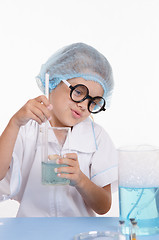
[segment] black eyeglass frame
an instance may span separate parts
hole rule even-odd
[[[88,106],[88,111],[91,113],[95,114],[106,110],[105,106],[106,104],[106,102],[104,98],[99,96],[93,97],[92,98],[89,94],[89,90],[85,85],[81,84],[76,84],[78,85],[73,86],[65,80],[61,80],[70,88],[70,96],[71,100],[78,103],[82,102],[87,99],[89,99]],[[81,87],[79,86],[84,87],[87,89],[87,93],[85,97],[79,101],[75,101],[72,97],[72,94],[74,90],[78,87]],[[97,98],[102,99],[103,99],[104,103],[103,105],[98,111],[94,112],[90,111],[89,106],[90,108],[91,103],[95,100],[93,99],[99,99]]]

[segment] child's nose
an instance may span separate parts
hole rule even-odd
[[[88,99],[84,100],[83,102],[77,103],[78,107],[79,107],[83,110],[87,110],[88,108]]]

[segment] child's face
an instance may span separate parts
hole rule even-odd
[[[51,125],[54,126],[64,127],[68,126],[71,127],[84,120],[91,114],[88,110],[88,102],[89,100],[87,99],[82,102],[78,103],[72,101],[70,97],[70,88],[62,82],[51,92],[50,97],[50,102],[53,106],[52,115]],[[92,97],[99,96],[103,97],[102,96],[104,92],[102,87],[99,83],[92,81],[85,80],[82,78],[75,78],[67,81],[73,86],[77,85],[78,84],[82,84],[86,86],[89,90],[89,95]]]

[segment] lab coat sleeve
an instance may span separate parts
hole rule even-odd
[[[100,133],[96,139],[97,145],[97,149],[95,153],[93,154],[91,166],[91,181],[95,183],[97,185],[101,187],[103,187],[109,184],[111,184],[113,192],[117,190],[118,166],[117,151],[115,147],[107,133],[106,133],[104,129],[102,129]]]
[[[9,199],[16,195],[19,191],[21,184],[21,165],[23,153],[23,142],[22,133],[22,129],[20,129],[14,148],[14,151],[13,151],[11,163],[7,173],[4,179],[0,181],[0,201],[8,200]]]

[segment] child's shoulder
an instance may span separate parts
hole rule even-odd
[[[96,137],[96,138],[102,135],[108,135],[104,128],[100,125],[97,123],[93,121],[92,120],[92,119],[88,117],[88,118],[84,120],[84,121],[79,124],[78,128],[84,132],[91,132],[93,131]]]
[[[103,139],[105,141],[112,141],[111,138],[108,133],[106,129],[105,131],[105,128],[99,124],[93,121],[89,118],[90,119],[87,119],[88,122],[91,126],[95,136],[96,140],[98,139],[99,140]]]
[[[101,132],[106,130],[99,124],[94,121],[90,118],[88,118],[85,120],[86,124],[87,124],[91,126],[91,128],[95,128],[94,129],[97,133],[101,133]]]

